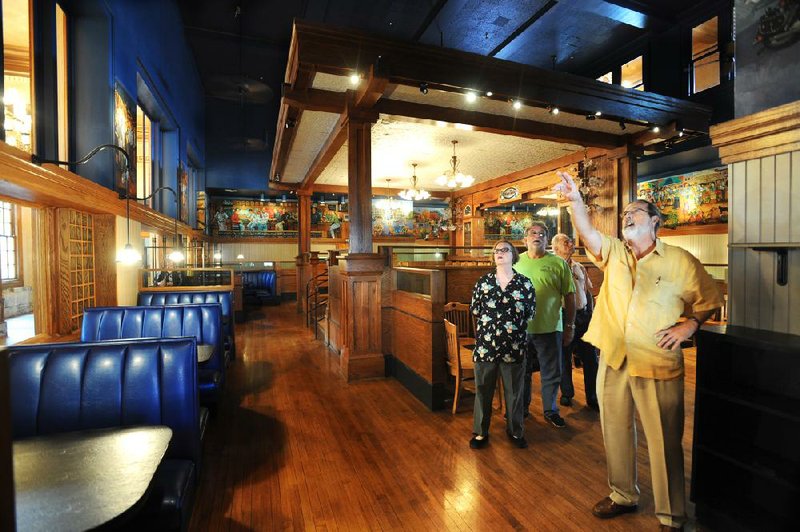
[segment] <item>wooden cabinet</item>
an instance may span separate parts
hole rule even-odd
[[[800,505],[800,336],[739,327],[706,327],[697,334],[697,376],[691,497],[695,503],[698,522],[720,530],[773,530],[796,529],[796,510]]]

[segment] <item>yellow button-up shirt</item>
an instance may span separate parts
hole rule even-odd
[[[639,260],[623,241],[602,234],[601,257],[596,257],[587,251],[587,255],[604,273],[604,278],[590,325],[583,339],[599,348],[607,364],[614,369],[620,369],[627,358],[627,372],[633,376],[665,380],[677,378],[683,375],[683,357],[680,345],[669,351],[658,347],[657,332],[675,324],[683,313],[685,304],[690,305],[693,313],[719,308],[723,303],[715,282],[696,258],[684,249],[666,244],[657,239],[655,249]]]

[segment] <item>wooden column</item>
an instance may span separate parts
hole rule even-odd
[[[297,191],[298,201],[298,217],[299,221],[298,242],[298,254],[296,258],[297,310],[298,313],[304,313],[306,302],[305,298],[307,281],[311,278],[310,252],[311,232],[311,191],[302,189]]]
[[[382,256],[372,252],[371,189],[371,125],[377,118],[376,113],[363,113],[351,108],[348,112],[347,128],[348,150],[348,182],[350,229],[349,253],[345,259],[340,261],[340,270],[342,321],[341,341],[342,345],[340,364],[342,373],[347,381],[385,376],[385,365],[381,345],[381,278],[383,273],[384,261]]]
[[[11,400],[8,361],[6,353],[0,352],[0,530],[16,530],[15,507],[15,499],[13,467],[12,424],[10,402]]]

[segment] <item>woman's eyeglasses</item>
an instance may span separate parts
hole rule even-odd
[[[498,248],[494,249],[494,255],[507,253],[511,252],[511,249],[507,247],[503,247],[505,248]]]

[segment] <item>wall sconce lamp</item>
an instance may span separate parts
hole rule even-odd
[[[143,201],[149,199],[162,190],[169,190],[174,196],[176,207],[175,230],[175,243],[173,251],[167,257],[174,263],[182,262],[185,258],[178,246],[177,215],[178,203],[178,193],[170,187],[165,186],[159,187],[149,195],[143,198],[131,197],[128,193],[128,182],[132,167],[132,159],[125,149],[113,144],[103,144],[94,148],[84,157],[76,161],[65,161],[41,158],[32,154],[31,161],[35,164],[40,165],[46,163],[61,165],[76,165],[85,164],[100,152],[106,149],[111,149],[120,153],[125,161],[125,168],[122,176],[125,192],[119,191],[119,197],[126,200],[127,242],[125,246],[117,252],[117,262],[132,264],[141,260],[141,254],[130,244],[130,200]]]

